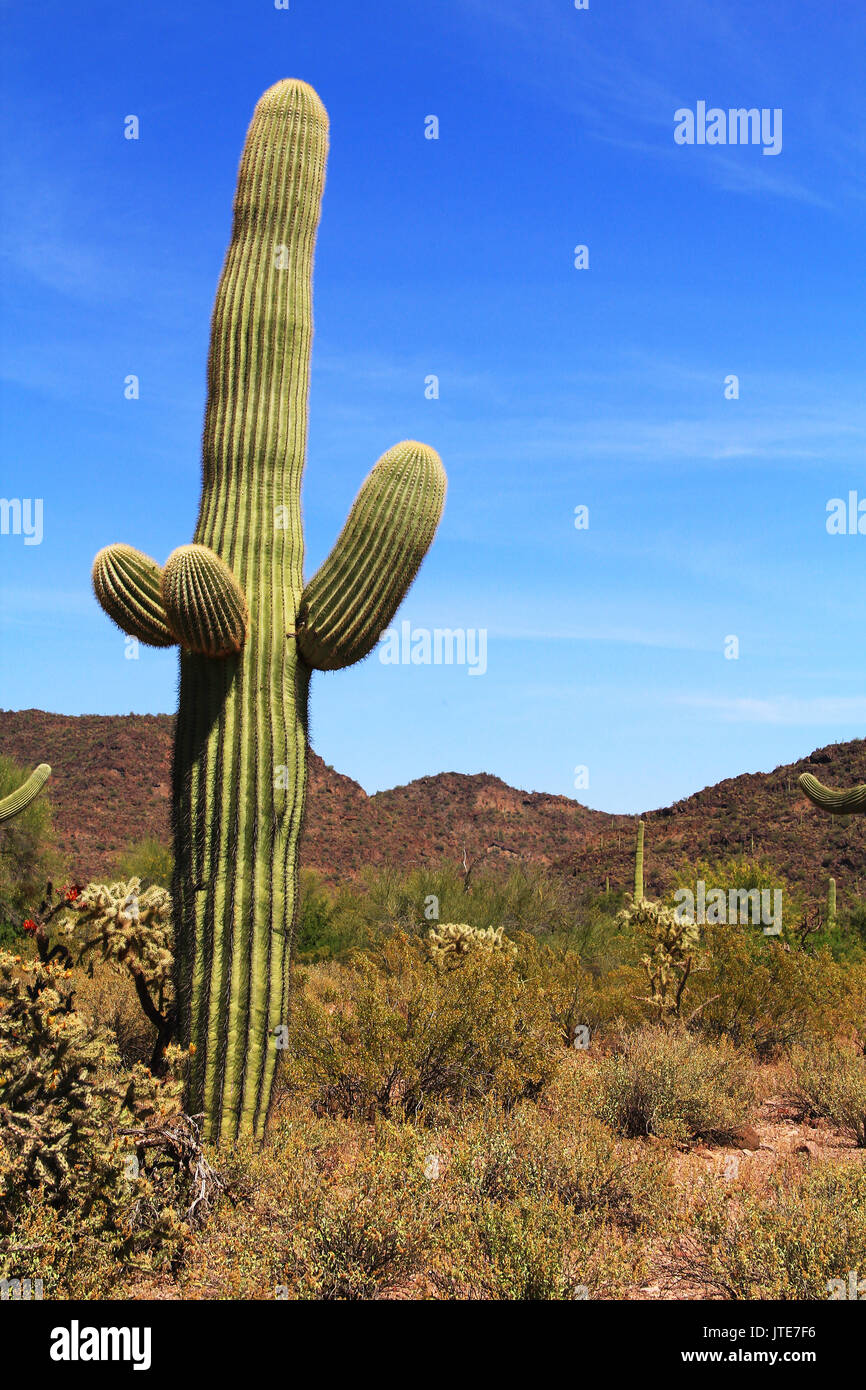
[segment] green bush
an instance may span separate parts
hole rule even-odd
[[[752,1048],[760,1058],[770,1058],[786,1047],[807,1038],[833,1037],[839,1030],[856,1024],[862,995],[851,987],[859,967],[840,964],[824,949],[813,955],[790,947],[784,940],[766,936],[755,928],[729,925],[707,925],[701,929],[707,970],[692,980],[690,1004],[693,1026],[707,1037],[729,1039],[738,1046]]]
[[[622,1032],[613,1051],[586,1065],[583,1079],[589,1106],[616,1132],[626,1137],[653,1136],[681,1142],[700,1140],[726,1142],[747,1122],[756,1097],[754,1070],[728,1042],[716,1045],[661,1026],[647,1026],[636,1032]]]
[[[541,1090],[555,1070],[556,1033],[537,981],[522,978],[509,952],[469,952],[451,969],[442,969],[431,959],[423,941],[398,931],[374,952],[358,954],[346,964],[314,967],[295,997],[287,1070],[292,1086],[308,1097],[315,1110],[348,1117],[397,1116],[429,1117],[462,1100],[492,1095],[505,1106]]]
[[[616,1137],[610,1129],[576,1105],[564,1078],[555,1082],[550,1103],[534,1104],[524,1102],[508,1115],[485,1109],[459,1128],[450,1156],[450,1171],[463,1182],[474,1200],[529,1201],[543,1206],[554,1201],[573,1213],[589,1215],[633,1232],[664,1227],[673,1205],[673,1193],[663,1155],[635,1147]]]
[[[153,837],[147,837],[130,845],[118,859],[116,870],[118,878],[126,880],[139,879],[144,887],[156,886],[165,889],[171,889],[173,870],[173,854],[170,846]]]
[[[866,1168],[861,1164],[826,1161],[805,1170],[792,1159],[772,1176],[766,1192],[720,1190],[717,1185],[708,1185],[696,1211],[693,1236],[688,1249],[688,1263],[695,1276],[732,1299],[816,1300],[830,1298],[835,1279],[846,1282],[850,1271],[866,1272]]]
[[[791,1095],[805,1117],[829,1120],[835,1127],[854,1138],[858,1147],[866,1148],[866,1056],[847,1047],[826,1043],[794,1051],[792,1058],[796,1080]]]

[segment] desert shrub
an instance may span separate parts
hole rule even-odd
[[[613,1051],[585,1065],[580,1083],[585,1087],[588,1105],[616,1132],[627,1137],[652,1136],[682,1142],[699,1139],[724,1142],[747,1122],[756,1094],[754,1070],[725,1039],[717,1045],[654,1024],[635,1032],[622,1032]]]
[[[767,936],[754,928],[729,925],[708,925],[702,928],[708,970],[693,981],[691,1000],[694,1027],[707,1037],[731,1039],[736,1045],[751,1048],[762,1058],[769,1058],[783,1048],[806,1038],[830,1037],[856,1021],[856,1001],[850,990],[851,967],[837,962],[823,949],[814,955],[790,948],[784,940]]]
[[[236,1193],[236,1203],[223,1206],[189,1251],[180,1275],[184,1288],[225,1298],[342,1300],[377,1299],[410,1282],[427,1264],[430,1245],[430,1184],[424,1175],[424,1148],[411,1126],[380,1123],[373,1127],[312,1116],[307,1110],[290,1105],[277,1114],[263,1147],[243,1140],[226,1159],[226,1178]]]
[[[347,964],[318,967],[308,975],[305,988],[296,990],[289,1054],[290,1083],[323,1112],[348,1116],[431,1116],[461,1100],[491,1095],[507,1107],[523,1096],[537,1094],[554,1072],[556,1037],[542,993],[535,981],[522,978],[508,952],[470,952],[458,958],[459,968],[441,969],[431,960],[422,940],[397,932],[374,952],[359,954]]]
[[[50,784],[21,812],[0,826],[0,921],[6,930],[7,939],[11,937],[10,927],[17,932],[22,920],[34,910],[45,892],[46,882],[62,874],[62,861],[55,848],[49,796]],[[0,799],[14,791],[26,780],[33,768],[23,768],[8,757],[0,756]]]
[[[696,1277],[734,1299],[816,1300],[830,1298],[835,1279],[847,1282],[849,1272],[866,1270],[866,1168],[861,1164],[826,1161],[805,1170],[792,1159],[771,1178],[764,1192],[745,1188],[732,1195],[712,1184],[706,1187],[695,1215],[693,1236],[687,1247],[688,1261]]]
[[[550,1015],[562,1044],[572,1048],[575,1044],[577,1028],[588,1028],[592,1037],[601,1036],[623,1024],[637,1025],[644,1019],[645,1011],[639,1000],[641,980],[639,969],[632,965],[620,965],[602,976],[593,971],[579,954],[563,943],[543,943],[525,933],[515,937],[518,967],[523,976],[532,980],[545,997]]]
[[[529,1301],[618,1296],[643,1275],[645,1234],[655,1225],[663,1223],[662,1207],[671,1197],[670,1183],[657,1155],[631,1154],[604,1126],[553,1101],[540,1107],[525,1101],[508,1114],[488,1108],[466,1114],[443,1145],[443,1174],[432,1186],[436,1204],[429,1257],[431,1282],[441,1298]]]
[[[459,1128],[449,1158],[451,1173],[463,1182],[474,1200],[529,1201],[543,1205],[555,1200],[572,1213],[587,1214],[634,1232],[665,1225],[674,1200],[664,1156],[627,1143],[613,1134],[609,1128],[574,1104],[574,1094],[562,1078],[554,1083],[555,1096],[541,1106],[524,1102],[508,1114],[485,1109]]]
[[[542,1206],[525,1203],[482,1203],[472,1213],[471,1219],[450,1225],[435,1251],[432,1269],[433,1281],[441,1296],[463,1300],[555,1301],[588,1297],[587,1280],[598,1265],[599,1245],[595,1242],[591,1252],[575,1251],[575,1223],[556,1200]]]
[[[167,890],[171,888],[174,861],[171,846],[153,837],[147,837],[128,846],[119,857],[116,869],[117,877],[124,880],[136,878],[146,887],[157,886]]]
[[[427,1195],[420,1163],[409,1178],[401,1150],[379,1146],[369,1157],[354,1164],[346,1176],[350,1188],[308,1186],[295,1210],[299,1220],[290,1261],[283,1272],[287,1283],[294,1287],[298,1297],[322,1300],[344,1300],[371,1299],[417,1272],[425,1241],[423,1217]]]
[[[70,979],[75,995],[75,1005],[78,1012],[95,1027],[109,1028],[114,1036],[122,1066],[131,1067],[138,1062],[147,1063],[152,1058],[156,1040],[156,1029],[143,1012],[131,975],[122,967],[111,961],[91,960],[85,968],[73,969]]]
[[[224,1204],[188,1248],[179,1276],[182,1290],[219,1298],[379,1299],[393,1297],[519,1300],[617,1296],[643,1276],[647,1231],[664,1228],[665,1214],[675,1203],[659,1154],[630,1150],[595,1121],[579,1116],[569,1092],[554,1087],[542,1107],[525,1101],[506,1113],[494,1103],[460,1107],[440,1131],[406,1121],[365,1123],[311,1114],[296,1096],[278,1108],[264,1146],[240,1143],[226,1159],[226,1177],[238,1195],[235,1205]]]
[[[344,958],[353,950],[369,945],[373,939],[370,926],[359,909],[361,897],[355,884],[334,889],[327,885],[315,871],[302,869],[300,876],[300,900],[293,947],[294,958],[302,963]]]
[[[75,1009],[67,971],[56,963],[26,962],[0,952],[0,1262],[4,1277],[42,1277],[49,1291],[65,1286],[88,1288],[88,1270],[99,1280],[112,1259],[173,1259],[185,1229],[171,1205],[176,1173],[147,1163],[141,1126],[178,1121],[180,1085],[176,1082],[157,1082],[142,1065],[124,1072],[111,1033],[95,1027]]]
[[[806,1117],[828,1120],[837,1128],[851,1136],[859,1147],[866,1148],[866,1056],[847,1047],[825,1042],[808,1048],[794,1050],[792,1057],[795,1079],[790,1097]]]

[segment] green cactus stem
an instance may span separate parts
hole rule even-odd
[[[109,616],[123,631],[148,645],[163,647],[174,645],[178,639],[169,628],[161,593],[162,570],[155,560],[127,545],[115,544],[101,550],[95,558],[92,571],[93,586],[98,601]]]
[[[827,926],[829,930],[836,926],[837,912],[837,905],[836,882],[835,877],[830,877],[828,883],[827,908]]]
[[[166,616],[184,649],[201,655],[217,658],[238,654],[243,648],[248,628],[249,616],[244,596],[228,566],[213,552],[203,545],[191,544],[175,550],[164,567],[161,589]]]
[[[298,848],[306,788],[307,698],[311,670],[345,667],[369,653],[404,597],[439,523],[447,485],[440,458],[432,449],[410,440],[389,450],[369,474],[330,557],[304,588],[300,489],[306,450],[312,319],[312,269],[328,146],[328,116],[316,93],[303,82],[281,81],[264,93],[255,110],[240,164],[232,233],[212,317],[200,511],[193,544],[176,551],[163,568],[128,547],[111,546],[97,557],[93,587],[110,617],[142,640],[163,646],[166,633],[180,645],[180,693],[173,771],[175,974],[180,1041],[191,1050],[187,1107],[203,1114],[209,1139],[264,1133],[277,1060],[286,1035],[291,944],[298,899]]]
[[[634,892],[634,901],[637,905],[644,900],[644,821],[638,820],[637,835],[635,855]]]
[[[823,785],[811,773],[803,773],[798,780],[801,788],[812,802],[820,808],[833,814],[840,815],[863,814],[866,810],[866,784],[862,784],[848,791],[837,791]]]
[[[24,810],[35,798],[44,786],[51,774],[51,767],[46,764],[40,764],[21,786],[17,790],[0,800],[0,824],[8,821]]]

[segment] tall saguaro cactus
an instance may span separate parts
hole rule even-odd
[[[191,1047],[188,1105],[204,1113],[206,1134],[212,1138],[264,1133],[278,1050],[286,1025],[291,940],[298,898],[297,861],[306,783],[307,694],[312,669],[336,670],[369,654],[402,600],[433,538],[444,504],[446,481],[439,455],[421,443],[402,442],[384,454],[364,483],[330,557],[304,587],[300,486],[305,457],[312,322],[312,266],[328,149],[328,116],[317,94],[303,82],[281,81],[264,93],[255,110],[239,169],[232,233],[213,312],[203,448],[203,488],[194,542],[175,551],[164,566],[125,545],[111,545],[94,560],[94,588],[104,608],[123,630],[156,647],[179,643],[181,676],[173,775],[174,883],[180,1040]]]
[[[46,764],[40,764],[21,786],[0,801],[0,825],[22,812],[35,798],[41,790],[51,774],[51,767]]]

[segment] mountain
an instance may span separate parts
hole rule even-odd
[[[607,875],[615,887],[631,884],[635,818],[590,810],[568,797],[520,791],[489,774],[440,773],[371,796],[312,752],[302,863],[335,882],[351,877],[368,863],[406,868],[442,860],[483,857],[492,862],[524,861],[546,863],[561,874],[602,886]],[[836,876],[843,901],[846,886],[858,893],[861,878],[866,887],[866,816],[842,821],[817,811],[800,793],[796,777],[806,768],[839,787],[866,781],[866,739],[822,748],[795,764],[725,780],[668,807],[646,812],[647,892],[662,892],[679,880],[681,863],[743,854],[768,857],[790,881],[821,897],[829,874]],[[111,875],[121,850],[142,837],[168,838],[173,715],[67,716],[29,710],[0,712],[0,752],[28,766],[47,760],[54,771],[49,785],[59,845],[69,859],[70,873],[83,880]]]

